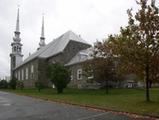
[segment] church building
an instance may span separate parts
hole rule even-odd
[[[12,53],[10,54],[11,62],[11,78],[15,77],[19,80],[23,81],[25,87],[33,87],[35,86],[35,82],[41,82],[46,86],[50,85],[50,81],[47,76],[47,66],[50,64],[59,63],[70,68],[71,70],[71,84],[75,85],[75,86],[79,87],[81,86],[80,81],[84,81],[84,77],[82,77],[82,68],[79,63],[82,62],[88,58],[89,54],[89,49],[91,49],[91,45],[81,38],[81,36],[77,35],[73,32],[72,31],[68,31],[60,36],[49,43],[45,45],[44,24],[44,16],[42,19],[42,24],[41,35],[40,39],[39,46],[35,52],[29,56],[24,60],[23,61],[22,46],[20,35],[19,16],[19,8],[18,10],[16,24],[16,28],[14,34],[16,35],[13,37],[13,41],[11,44],[12,49]]]

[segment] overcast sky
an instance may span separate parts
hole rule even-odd
[[[118,33],[121,26],[125,26],[127,23],[127,17],[126,10],[130,8],[137,9],[137,6],[135,0],[0,0],[0,77],[7,76],[10,74],[10,59],[9,55],[11,52],[11,43],[13,40],[12,38],[14,35],[16,18],[17,14],[17,5],[20,4],[20,28],[21,36],[23,47],[22,47],[24,58],[28,57],[29,53],[32,53],[36,51],[40,38],[41,29],[42,13],[45,13],[45,31],[46,43],[48,43],[57,37],[69,30],[71,30],[77,34],[80,34],[82,38],[92,44],[97,40],[95,39],[101,40],[105,38],[110,34]]]

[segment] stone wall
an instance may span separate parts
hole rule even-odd
[[[24,87],[34,87],[35,83],[38,79],[38,59],[35,59],[21,66],[14,70],[14,73],[17,75],[15,75],[18,80],[22,80],[24,83]],[[26,69],[28,69],[28,79],[26,76]],[[31,72],[31,68],[33,65],[33,72]],[[23,72],[23,79],[22,76],[22,70]]]
[[[86,80],[84,80],[83,76],[81,80],[78,80],[77,77],[77,71],[78,69],[82,69],[82,66],[80,64],[76,64],[76,65],[69,66],[69,68],[71,71],[71,77],[72,75],[71,80],[68,86],[74,88],[83,88],[83,86],[86,82]]]
[[[47,87],[51,86],[50,80],[49,79],[47,75],[48,67],[48,60],[44,59],[40,58],[42,59],[39,59],[38,64],[39,68],[38,66],[38,77],[39,77],[38,81],[39,81],[45,86],[43,87]]]
[[[66,64],[67,63],[81,50],[87,49],[87,48],[91,46],[89,45],[78,42],[72,41],[70,41],[67,46],[64,50],[64,51],[58,54],[46,59],[41,58],[37,58],[19,67],[15,70],[16,75],[17,73],[17,78],[20,80],[22,80],[22,69],[24,72],[24,77],[23,82],[24,80],[24,86],[27,87],[35,87],[35,82],[38,81],[42,82],[44,86],[51,86],[51,84],[49,78],[47,76],[47,69],[49,64],[56,63]],[[34,73],[31,73],[31,68],[32,64],[34,67]],[[26,80],[26,67],[28,70],[28,77]],[[19,74],[20,71],[20,77],[18,76]]]
[[[73,41],[70,41],[67,46],[62,53],[61,53],[49,58],[48,59],[49,64],[56,63],[57,62],[62,64],[66,64],[67,63],[80,51],[86,49],[90,47],[91,46],[86,44]]]

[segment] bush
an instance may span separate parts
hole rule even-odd
[[[14,90],[15,88],[16,90],[17,83],[17,79],[16,78],[12,78],[9,83],[10,88]]]
[[[17,88],[20,88],[22,91],[24,87],[23,81],[19,80],[17,82]]]
[[[53,84],[54,84],[56,88],[58,93],[62,93],[64,88],[66,88],[68,83],[70,82],[70,71],[65,67],[61,65],[56,63],[57,64],[53,64],[49,66],[48,72],[48,76]]]
[[[0,83],[0,89],[7,89],[8,87],[8,82],[5,80],[1,80]]]

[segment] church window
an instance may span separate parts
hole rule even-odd
[[[17,52],[19,52],[19,47],[17,45]]]
[[[73,81],[73,75],[71,73],[70,79],[71,77],[71,81]]]
[[[88,76],[89,74],[88,79],[93,79],[94,77],[92,68],[89,72],[88,70]]]
[[[19,47],[19,52],[21,52],[21,47]]]
[[[86,60],[88,58],[88,54],[80,52],[79,56],[79,60]]]
[[[28,68],[26,68],[26,79],[28,79]]]
[[[22,51],[21,50],[21,49],[18,45],[18,52]]]
[[[22,68],[21,75],[22,73],[21,77],[22,75],[22,80],[24,80],[24,70]]]
[[[21,49],[18,45],[17,47],[17,51],[20,52],[21,50]]]
[[[16,46],[14,46],[14,52],[16,52]]]
[[[35,66],[31,65],[31,73],[34,73],[34,67]]]
[[[18,80],[20,80],[20,71],[18,71]]]
[[[77,79],[80,80],[82,79],[82,69],[78,69],[77,72]]]
[[[71,81],[73,80],[73,71],[72,69],[70,77]]]
[[[31,65],[31,77],[33,80],[34,76],[34,67],[35,66]]]

